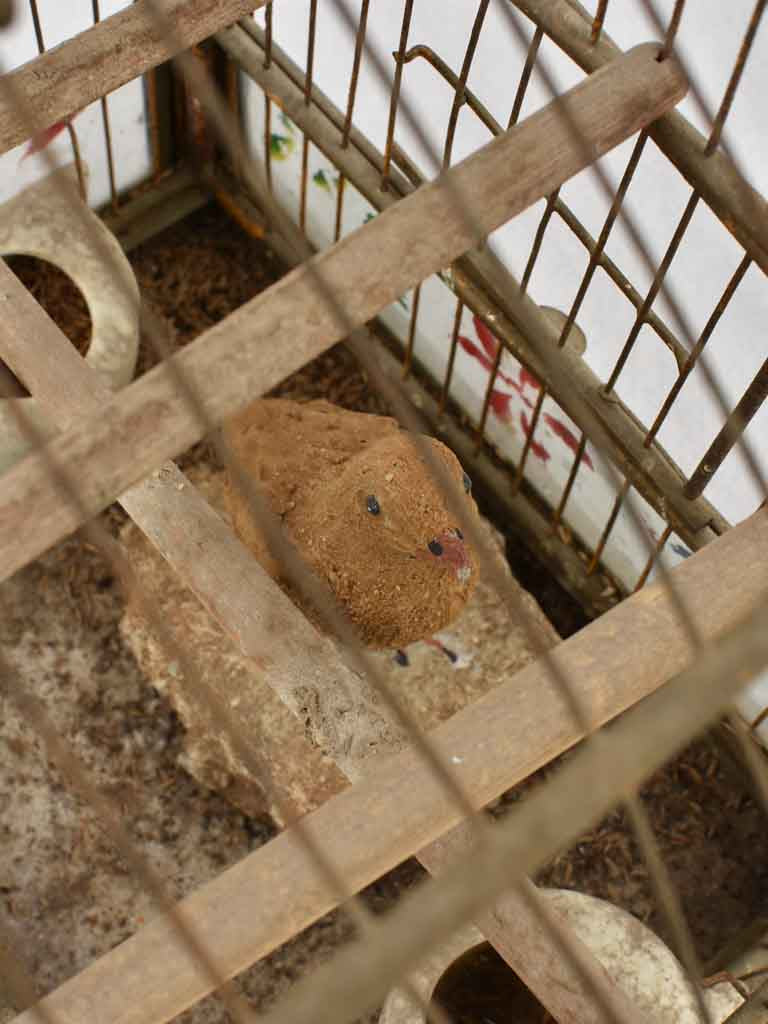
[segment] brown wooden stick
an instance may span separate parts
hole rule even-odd
[[[292,273],[208,331],[173,359],[216,423],[231,415],[374,315],[421,280],[450,263],[501,225],[584,167],[584,146],[576,145],[561,109],[589,142],[589,155],[594,159],[655,118],[684,95],[685,87],[672,61],[657,62],[655,44],[633,50],[447,172],[433,184],[425,186]],[[79,475],[81,501],[93,515],[167,459],[200,438],[203,429],[166,366],[159,366],[107,403],[97,416],[86,419],[50,443],[49,456]],[[80,524],[79,512],[60,500],[45,457],[33,453],[4,476],[0,504],[0,578],[5,578]],[[336,309],[328,302],[327,294],[335,296]],[[318,287],[318,273],[325,285],[322,293]]]
[[[290,829],[182,901],[187,920],[204,930],[222,970],[232,977],[332,909],[333,901],[311,867]],[[457,809],[413,752],[405,751],[384,761],[375,773],[333,799],[304,821],[353,888],[358,890],[457,824]],[[462,782],[475,804],[481,807],[577,742],[580,737],[541,663],[532,664],[436,729],[430,736],[444,757],[459,759]],[[648,695],[693,663],[693,653],[665,588],[653,583],[559,646],[555,655],[593,711],[598,726]],[[206,980],[178,947],[169,924],[158,918],[46,998],[45,1003],[63,1024],[105,1019],[121,1024],[160,1024],[207,994]],[[712,639],[724,634],[768,597],[768,515],[761,511],[674,569],[676,584],[702,634]],[[643,720],[644,733],[632,734],[643,745],[648,772],[655,766],[655,732],[662,733],[673,709],[686,720],[705,700],[681,705],[673,684],[656,719]],[[618,799],[624,782],[618,758],[611,771],[592,776],[603,791],[612,786]],[[557,842],[557,830],[576,808],[572,803],[548,819],[548,850]],[[522,805],[527,814],[546,793],[542,790]],[[24,1013],[15,1024],[37,1024],[32,1013]],[[627,715],[627,728],[635,726],[632,716],[646,709],[641,706]],[[729,687],[739,683],[738,673],[724,675]],[[533,838],[522,829],[521,844]]]
[[[176,51],[167,39],[159,37],[155,20],[143,0],[136,2],[10,73],[15,89],[25,96],[40,131],[76,113],[89,104],[175,55]],[[264,5],[265,0],[165,0],[164,13],[173,20],[178,42],[188,48]],[[0,154],[29,138],[29,131],[25,118],[0,94]]]
[[[120,503],[209,612],[220,623],[244,653],[254,658],[268,683],[295,714],[302,705],[309,685],[315,685],[322,696],[322,718],[310,721],[315,746],[307,742],[304,757],[318,764],[317,778],[329,775],[328,764],[320,765],[323,749],[344,764],[343,750],[354,765],[360,748],[373,755],[380,745],[404,740],[385,714],[371,686],[342,663],[329,639],[320,636],[174,463],[168,462],[157,472],[121,495]],[[37,399],[45,404],[55,422],[65,425],[88,413],[103,407],[112,395],[4,262],[0,259],[0,290],[12,314],[0,323],[0,354],[15,368]],[[347,783],[339,770],[335,780],[339,790]]]
[[[57,329],[5,267],[0,267],[0,282],[8,299],[13,298],[14,315],[10,322],[30,329],[20,335],[37,339],[32,345],[22,343],[19,334],[6,333],[6,343],[2,350],[36,393],[65,419],[72,417],[72,405],[78,412],[102,400],[107,394],[98,384],[88,393],[95,377]],[[543,994],[547,1004],[563,1019],[589,1021],[602,1019],[580,977],[567,967],[552,948],[551,940],[527,902],[509,895],[482,919],[483,930],[534,989]],[[151,499],[138,517],[151,525],[158,519],[180,523],[180,531],[171,530],[165,539],[165,550],[188,578],[194,559],[188,558],[189,550],[194,554],[208,538],[186,511],[191,499],[182,476],[176,471],[171,489]],[[468,851],[472,837],[460,826],[418,853],[432,873],[441,874],[459,854]],[[234,632],[241,616],[236,602],[218,609],[218,617]],[[205,604],[216,609],[219,585],[233,582],[221,576],[217,567],[212,582],[213,593],[202,594]],[[215,568],[221,559],[221,549],[206,542],[206,560]],[[581,951],[587,972],[601,984],[601,972]],[[360,761],[349,757],[345,759],[350,775],[359,777]],[[291,690],[273,676],[271,681],[294,706]],[[330,744],[339,757],[339,742],[330,737]],[[606,991],[607,998],[615,1003],[617,994]],[[259,594],[256,601],[272,596]],[[250,595],[246,580],[245,595]],[[243,585],[236,580],[236,590]],[[603,978],[601,988],[607,989]]]
[[[504,894],[489,911],[474,918],[476,925],[552,1017],[563,1024],[610,1024],[615,1021],[640,1023],[642,1018],[623,990],[617,987],[595,955],[559,918],[553,908],[548,907],[534,884],[526,878],[519,887]],[[435,878],[448,874],[451,867],[472,855],[475,840],[470,828],[461,823],[417,853],[419,860]],[[566,957],[553,939],[553,932],[559,935],[569,953]],[[577,969],[570,958],[576,959]]]
[[[508,815],[469,860],[450,872],[448,877],[416,891],[371,931],[365,946],[355,945],[337,954],[332,961],[301,981],[263,1018],[263,1024],[317,1024],[317,1007],[324,1007],[323,1020],[342,1024],[369,1010],[433,947],[488,907],[521,878],[521,873],[534,871],[612,809],[628,793],[636,791],[664,761],[669,760],[731,703],[748,680],[763,672],[768,664],[768,595],[765,584],[755,607],[728,632],[705,646],[692,666],[639,704],[571,757],[568,770],[557,773]],[[432,734],[439,748],[463,713]],[[763,540],[768,526],[768,517],[762,515]],[[484,699],[467,710],[481,710]]]
[[[380,707],[366,680],[353,678],[334,652],[271,581],[173,463],[167,463],[158,473],[130,489],[121,497],[121,504],[214,617],[238,641],[242,649],[257,658],[267,681],[295,715],[301,714],[307,682],[315,678],[321,681],[316,690],[321,707],[309,709],[305,716],[317,746],[306,743],[305,759],[316,764],[316,774],[341,791],[347,782],[340,771],[334,779],[317,748],[325,749],[353,781],[361,777],[373,752],[399,748],[403,739],[381,715]],[[0,286],[13,313],[0,328],[0,354],[21,374],[30,390],[62,425],[102,405],[109,395],[105,386],[1,260]],[[555,1018],[581,1024],[603,1024],[607,1021],[581,976],[564,961],[529,903],[511,895],[482,921],[483,930]],[[432,874],[439,876],[458,855],[471,849],[472,831],[461,826],[420,852],[419,858]],[[613,991],[604,970],[573,935],[569,944],[576,947],[582,969],[616,1012],[616,1020],[632,1021],[631,1008],[622,994]],[[249,720],[242,699],[237,713]]]

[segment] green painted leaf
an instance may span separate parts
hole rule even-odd
[[[332,187],[325,172],[320,168],[313,176],[313,182],[318,186],[330,193],[332,189]]]
[[[286,136],[275,133],[272,133],[270,137],[270,151],[271,155],[274,159],[283,160],[287,159],[295,149],[295,144],[294,140]]]

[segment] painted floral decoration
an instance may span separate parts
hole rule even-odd
[[[294,151],[296,146],[295,135],[295,128],[292,122],[282,111],[279,115],[280,121],[287,135],[276,132],[270,133],[270,154],[273,159],[282,160],[286,160]]]
[[[513,390],[508,392],[494,386],[490,396],[489,407],[497,418],[512,428],[514,424],[513,401],[520,402],[529,409],[533,409],[534,403],[528,393],[538,394],[541,387],[539,380],[521,364],[516,379],[498,369],[496,381]],[[459,336],[458,341],[464,351],[479,362],[490,376],[496,358],[500,343],[479,317],[473,316],[473,323],[480,345],[464,335]],[[540,417],[550,432],[575,453],[579,446],[579,440],[562,420],[544,411]],[[546,463],[551,456],[549,450],[542,444],[532,439],[530,450],[535,457]],[[524,434],[527,438],[531,431],[531,422],[525,408],[519,408],[519,420]],[[589,453],[585,450],[581,461],[594,471],[594,465]]]
[[[37,134],[30,139],[20,159],[20,163],[24,161],[30,156],[43,150],[71,124],[76,114],[74,114],[69,117],[55,123]]]

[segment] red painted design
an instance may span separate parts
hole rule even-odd
[[[477,360],[487,373],[492,374],[500,343],[479,317],[473,316],[473,324],[482,348],[466,336],[459,336],[458,341],[465,352]],[[525,393],[527,387],[538,393],[541,387],[539,379],[521,364],[517,381],[499,370],[496,379],[514,390],[529,409],[534,406]],[[513,421],[511,402],[512,395],[495,388],[491,391],[489,406],[499,419],[512,427]],[[562,421],[545,412],[542,417],[548,428],[574,453],[578,450],[579,442],[573,433]],[[538,442],[532,441],[530,448],[534,455],[545,462],[550,458],[550,453]],[[530,431],[530,425],[525,412],[521,410],[520,420],[527,437]],[[594,472],[593,461],[585,449],[582,460]]]
[[[540,381],[531,372],[521,365],[519,372],[519,380],[521,389],[529,386],[537,392],[540,388]]]
[[[545,421],[554,434],[560,438],[575,454],[578,449],[580,443],[567,426],[559,420],[549,414],[544,413],[543,417]],[[585,448],[581,461],[594,471],[594,466],[591,458]]]
[[[34,136],[29,142],[22,156],[21,161],[22,162],[32,155],[46,148],[69,124],[71,119],[66,119],[56,123]]]
[[[499,345],[498,341],[482,320],[478,316],[473,316],[473,323],[477,335],[486,353],[491,359],[495,358]]]
[[[488,358],[482,353],[477,345],[469,339],[460,335],[458,341],[463,350],[478,361],[489,374],[492,370],[492,360]]]
[[[485,355],[474,342],[461,334],[458,339],[460,345],[467,353],[477,359],[488,373],[492,372],[497,350],[489,345],[488,340],[493,337],[476,317],[476,329],[478,324],[484,328],[483,348],[485,348]],[[518,386],[514,380],[499,370],[496,379],[519,390]]]

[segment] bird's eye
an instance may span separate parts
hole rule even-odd
[[[466,472],[463,472],[463,485],[466,493],[470,493],[472,486],[472,482],[469,476]]]
[[[375,516],[380,514],[381,510],[378,500],[374,495],[368,495],[366,501],[366,506],[369,513]]]

